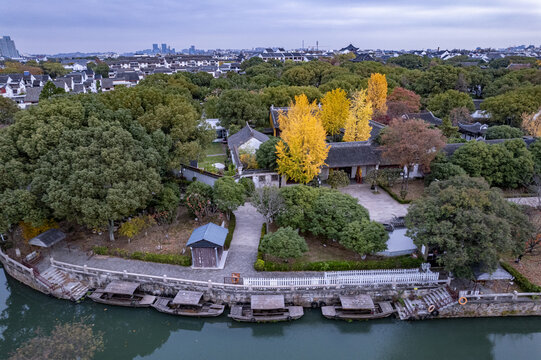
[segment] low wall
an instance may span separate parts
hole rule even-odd
[[[216,174],[210,173],[201,169],[186,165],[182,165],[181,173],[187,180],[192,181],[193,178],[195,178],[199,181],[208,185],[213,186],[216,180],[222,176]]]
[[[515,300],[470,300],[467,304],[463,305],[458,304],[448,308],[442,309],[439,312],[439,317],[448,318],[460,318],[483,317],[523,316],[541,316],[541,300],[527,299],[519,299]]]

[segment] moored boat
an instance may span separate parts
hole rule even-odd
[[[154,303],[150,306],[161,312],[176,315],[196,317],[213,317],[221,315],[225,309],[224,305],[215,304],[210,302],[205,302],[203,299],[203,292],[187,291],[180,290],[174,298],[164,297],[158,297]]]
[[[375,304],[369,295],[357,295],[355,296],[340,296],[340,305],[334,306],[324,306],[321,308],[323,316],[330,319],[355,320],[374,319],[387,317],[396,312],[396,310],[391,302],[379,302]]]
[[[145,294],[141,292],[135,292],[141,284],[135,282],[119,281],[113,281],[104,288],[97,289],[88,297],[96,302],[111,305],[134,307],[149,307],[156,299],[156,297],[151,295]]]
[[[235,305],[231,307],[229,317],[240,322],[267,322],[286,321],[298,319],[304,315],[304,312],[302,306],[285,306],[284,297],[283,295],[252,295],[250,305]]]

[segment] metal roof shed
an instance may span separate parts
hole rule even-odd
[[[186,291],[182,291],[182,290],[177,293],[175,297],[172,301],[173,304],[182,305],[198,305],[203,295],[203,292]]]
[[[194,230],[187,243],[187,246],[190,247],[192,255],[192,266],[202,268],[214,268],[219,266],[223,254],[225,241],[229,230],[212,223],[209,223]]]
[[[58,229],[50,229],[46,231],[33,238],[29,242],[29,244],[32,245],[46,248],[50,247],[66,238],[66,234]]]
[[[352,310],[373,310],[375,307],[373,301],[369,295],[360,294],[362,295],[350,296],[340,296],[340,299],[343,309]]]

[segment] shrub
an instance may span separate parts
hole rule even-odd
[[[414,258],[410,256],[392,257],[379,260],[349,261],[332,261],[310,262],[278,263],[267,260],[263,261],[260,253],[259,258],[259,262],[254,263],[254,267],[258,271],[337,271],[360,270],[393,269],[399,269],[416,268],[420,267],[423,262],[423,258]]]
[[[186,196],[185,200],[187,207],[191,214],[201,220],[203,220],[207,216],[213,213],[215,209],[215,206],[213,202],[213,188],[209,185],[198,181],[194,181],[187,187],[186,192]]]
[[[297,231],[290,227],[279,228],[275,233],[266,234],[261,241],[260,246],[261,251],[266,254],[282,258],[299,258],[305,252],[309,250],[305,240],[299,235]]]
[[[141,232],[143,230],[155,224],[156,222],[154,218],[148,215],[144,216],[139,216],[131,219],[125,222],[120,226],[119,231],[120,235],[125,236],[131,239]]]
[[[350,184],[350,180],[348,175],[342,170],[330,170],[329,176],[327,182],[331,187],[331,188],[336,189],[340,187],[344,187]]]
[[[516,269],[512,266],[502,261],[500,262],[501,266],[515,278],[514,280],[516,284],[520,287],[522,291],[527,292],[541,292],[541,286],[538,286],[532,283],[523,275]]]
[[[187,255],[175,254],[163,254],[149,253],[137,251],[130,253],[127,250],[118,248],[114,249],[110,249],[104,246],[94,246],[92,250],[95,254],[100,255],[105,255],[150,262],[162,263],[183,266],[191,266],[191,257]]]
[[[239,180],[239,184],[240,184],[244,187],[246,194],[247,197],[251,197],[253,193],[255,190],[255,185],[252,179],[245,177],[244,177]]]
[[[518,128],[512,127],[508,125],[501,125],[499,126],[492,126],[488,128],[486,135],[486,140],[497,139],[504,139],[521,138],[523,135],[523,131]]]
[[[229,248],[232,240],[233,235],[235,230],[236,224],[236,218],[234,214],[231,214],[230,221],[229,219],[228,233],[225,241],[224,248],[227,249]]]
[[[33,238],[46,231],[55,228],[59,228],[59,225],[52,219],[47,219],[40,225],[35,227],[29,223],[22,222],[19,224],[22,230],[22,235],[25,240],[28,241]]]
[[[429,185],[432,181],[437,180],[442,181],[447,180],[455,176],[459,176],[466,175],[466,171],[459,166],[455,164],[446,162],[440,163],[435,163],[433,162],[430,167],[432,172],[425,177],[425,185]]]
[[[382,224],[376,222],[372,222],[368,220],[360,221],[354,221],[346,225],[340,236],[340,242],[343,246],[356,252],[359,254],[363,255],[375,253],[387,249],[386,241],[388,240],[389,236]]]

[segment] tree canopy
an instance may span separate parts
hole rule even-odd
[[[460,176],[446,181],[434,182],[426,189],[425,194],[410,206],[406,219],[407,233],[418,247],[425,245],[431,251],[437,250],[439,262],[456,276],[462,278],[472,278],[473,269],[477,267],[484,271],[492,272],[498,267],[500,256],[505,253],[519,254],[523,249],[532,229],[528,219],[516,205],[506,200],[499,190],[490,187],[483,179]]]

